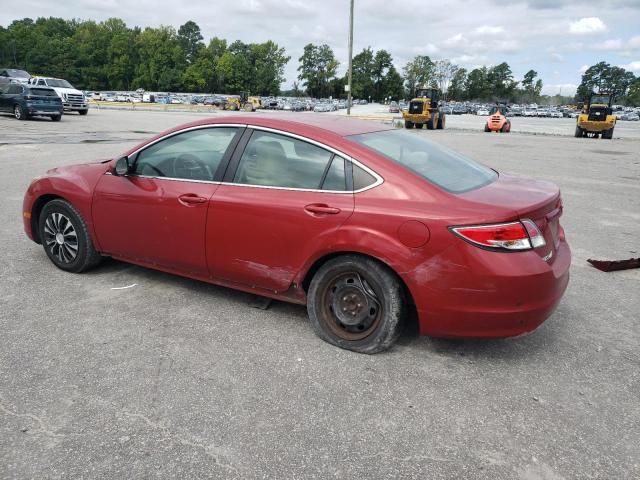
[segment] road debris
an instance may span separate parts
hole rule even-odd
[[[604,272],[608,272],[622,270],[637,268],[640,268],[640,258],[633,258],[625,260],[598,260],[588,259],[586,260],[596,268]]]

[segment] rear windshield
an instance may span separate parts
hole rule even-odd
[[[7,69],[6,72],[10,75],[8,76],[19,78],[31,78],[31,75],[25,71],[16,69]]]
[[[424,138],[421,134],[411,134],[401,130],[390,130],[386,131],[355,135],[348,138],[388,157],[423,178],[445,190],[454,193],[461,193],[479,188],[496,180],[498,176],[496,172],[466,157]]]
[[[39,96],[57,96],[56,92],[52,89],[36,88],[31,88],[30,91],[32,95]]]

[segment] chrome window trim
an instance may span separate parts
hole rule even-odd
[[[333,153],[361,168],[373,176],[376,180],[374,183],[358,190],[340,191],[316,189],[308,189],[287,187],[267,186],[245,184],[241,184],[230,182],[222,182],[223,184],[235,186],[241,186],[255,188],[263,188],[283,190],[313,192],[333,193],[346,194],[353,194],[360,193],[378,186],[384,183],[384,179],[379,174],[350,156],[334,148],[317,141],[308,138],[300,135],[272,128],[248,124],[247,127],[255,130],[264,131],[294,138],[317,146]]]
[[[207,124],[205,125],[200,125],[187,128],[173,132],[157,139],[141,147],[130,154],[129,157],[136,155],[147,148],[152,146],[159,142],[172,137],[179,134],[184,133],[195,130],[210,128],[226,127],[245,128],[248,126],[245,124]],[[167,178],[165,177],[158,177],[161,178]]]
[[[226,127],[249,128],[255,130],[264,131],[297,139],[312,144],[329,151],[364,170],[376,179],[374,183],[358,190],[346,190],[342,191],[285,187],[245,184],[230,182],[223,182],[167,177],[153,176],[133,174],[123,175],[126,177],[131,177],[184,182],[191,183],[199,183],[217,185],[224,185],[253,188],[266,189],[337,194],[354,194],[363,192],[376,187],[384,183],[384,179],[376,172],[352,157],[334,148],[319,142],[300,135],[272,128],[246,124],[208,124],[191,127],[177,131],[157,139],[132,152],[129,157],[136,155],[143,150],[161,141],[181,133],[206,128]],[[112,175],[111,171],[106,171],[105,175]]]

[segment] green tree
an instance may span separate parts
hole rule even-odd
[[[486,79],[491,93],[492,99],[499,100],[508,100],[512,98],[518,83],[513,81],[513,75],[509,65],[505,62],[502,63],[492,67],[488,70]]]
[[[186,56],[186,63],[190,64],[194,62],[196,59],[200,50],[204,48],[203,38],[199,26],[193,21],[190,20],[178,28],[177,37],[179,42]]]
[[[167,91],[177,91],[181,89],[181,78],[186,66],[186,61],[183,50],[179,42],[175,30],[171,27],[164,26],[157,28],[147,28],[138,35],[136,41],[139,57],[135,78],[133,82],[133,88],[140,87],[148,90]]]
[[[445,58],[444,60],[439,60],[434,63],[433,74],[433,81],[443,94],[445,99],[447,98],[448,90],[452,79],[458,69],[458,66],[453,64]]]
[[[628,97],[627,101],[631,105],[636,106],[640,106],[640,78],[636,78],[631,84],[629,88]]]
[[[488,98],[490,94],[490,86],[488,80],[488,70],[485,66],[471,70],[467,78],[467,98],[471,100],[483,100]]]
[[[319,98],[328,96],[330,91],[330,81],[335,75],[338,66],[338,62],[331,48],[325,44],[318,46],[310,43],[305,46],[303,54],[299,59],[300,65],[298,69],[299,74],[298,79],[302,81],[309,95],[313,97]]]
[[[427,86],[433,83],[434,64],[428,56],[416,56],[413,60],[407,63],[403,69],[403,73],[405,80],[405,84],[408,91],[408,96],[412,97],[415,93],[416,86]]]
[[[254,67],[255,89],[250,93],[261,95],[278,95],[280,91],[280,85],[285,81],[284,74],[284,69],[291,57],[286,55],[285,49],[280,47],[274,41],[268,41],[260,44],[253,44],[251,47],[254,60]]]
[[[448,98],[454,100],[461,101],[467,99],[467,70],[464,68],[458,68],[452,78],[451,83],[448,90]]]
[[[535,80],[538,74],[535,70],[529,70],[524,76],[522,81],[520,82],[522,87],[521,92],[521,99],[526,102],[532,103],[533,102],[538,102],[539,100],[542,88],[542,79]]]

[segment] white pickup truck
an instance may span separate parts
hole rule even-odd
[[[64,109],[66,111],[76,111],[81,115],[86,115],[88,112],[88,103],[84,94],[80,91],[75,89],[67,80],[49,77],[32,77],[29,81],[30,85],[47,86],[53,88],[62,100]]]

